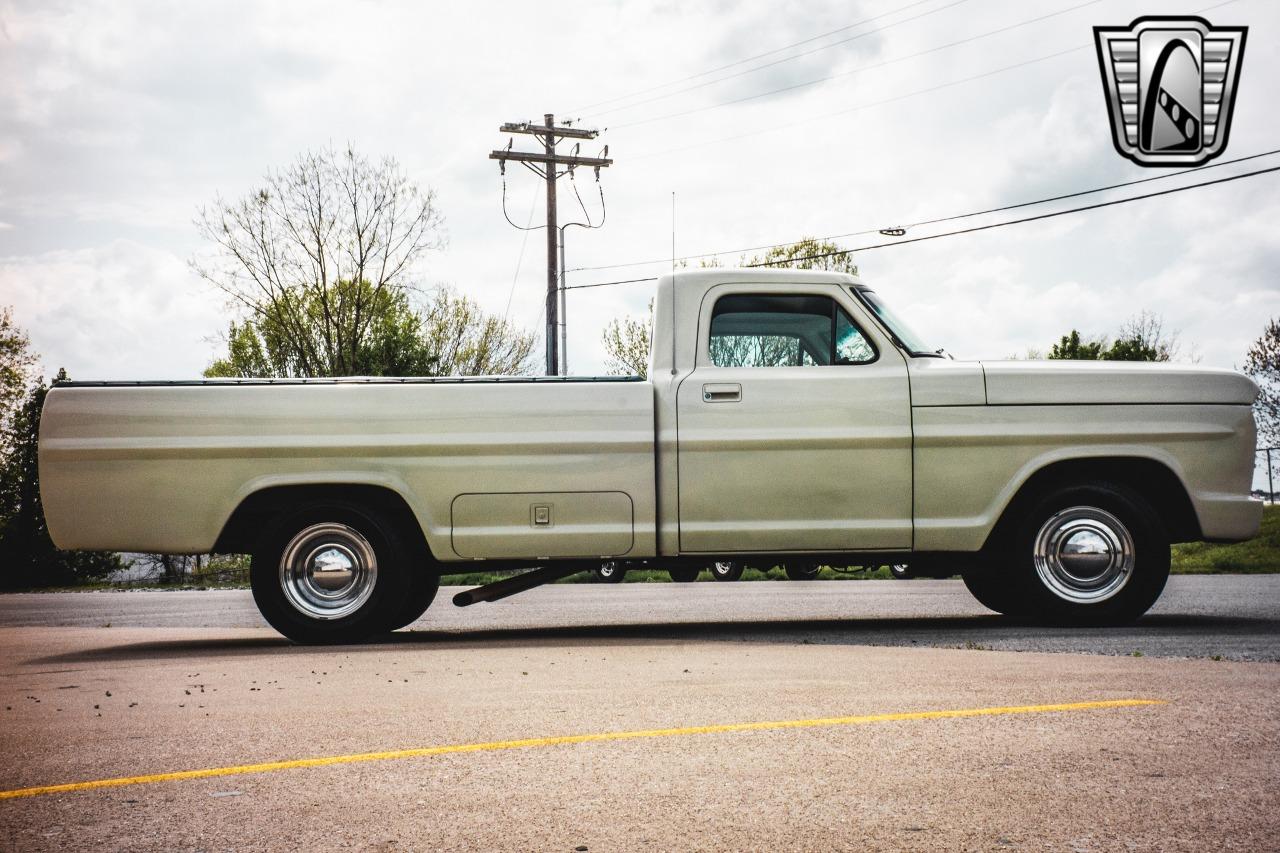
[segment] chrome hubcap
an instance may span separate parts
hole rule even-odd
[[[376,556],[370,543],[357,531],[345,525],[336,523],[323,523],[307,527],[294,536],[284,549],[279,568],[280,583],[286,598],[295,609],[309,617],[328,620],[342,618],[356,611],[367,602],[375,586],[377,571]]]
[[[712,564],[711,571],[715,574],[721,576],[727,576],[732,573],[735,567],[734,563],[730,562],[717,562]]]
[[[1082,506],[1062,510],[1048,519],[1037,534],[1034,545],[1034,560],[1037,573],[1041,580],[1055,595],[1069,602],[1088,604],[1102,602],[1115,596],[1129,581],[1135,565],[1135,549],[1132,535],[1118,518],[1102,509]]]

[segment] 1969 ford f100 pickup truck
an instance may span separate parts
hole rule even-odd
[[[58,547],[168,553],[250,552],[253,593],[265,618],[285,635],[303,642],[349,642],[407,625],[426,611],[443,575],[483,569],[530,570],[455,596],[456,604],[491,600],[610,561],[644,561],[679,572],[729,559],[757,565],[909,562],[916,575],[961,576],[983,605],[1018,618],[1068,623],[1114,623],[1137,618],[1157,600],[1168,577],[1171,541],[1248,539],[1259,531],[1262,504],[1249,498],[1255,442],[1253,382],[1233,371],[1153,364],[951,360],[925,344],[858,278],[836,273],[724,269],[665,276],[658,285],[649,378],[538,378],[258,380],[62,383],[47,395],[40,437],[40,480],[49,531]]]

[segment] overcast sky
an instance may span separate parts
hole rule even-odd
[[[502,217],[498,168],[486,155],[508,141],[496,127],[552,112],[606,130],[584,153],[607,143],[616,164],[602,175],[609,220],[601,230],[568,230],[570,269],[670,257],[674,191],[678,255],[716,251],[733,263],[742,247],[842,234],[992,207],[1158,174],[1123,160],[1113,148],[1091,36],[1093,25],[1126,25],[1140,14],[1204,13],[1213,24],[1251,26],[1226,159],[1280,148],[1276,95],[1280,5],[1268,0],[1161,0],[1037,0],[816,0],[812,2],[296,3],[59,2],[0,3],[0,303],[13,305],[49,372],[63,365],[77,378],[196,378],[218,352],[231,312],[186,266],[202,246],[191,219],[216,194],[238,197],[303,151],[331,144],[397,157],[414,180],[438,191],[449,244],[415,272],[421,285],[449,284],[528,328],[538,326],[545,278],[545,238],[513,229]],[[858,255],[861,274],[931,342],[965,358],[1000,358],[1049,345],[1070,328],[1107,335],[1137,311],[1155,311],[1205,365],[1236,366],[1280,301],[1280,176],[1269,175],[1093,212]],[[643,312],[653,286],[646,283],[573,291],[569,303],[571,373],[601,371],[600,330],[611,317]],[[509,211],[517,222],[543,216],[540,182],[517,166],[508,171]],[[1279,156],[1085,199],[1112,198],[1280,163]],[[571,285],[662,273],[665,264],[570,272]],[[592,213],[599,206],[592,176],[577,179]],[[561,190],[562,221],[577,209],[567,186]],[[778,53],[773,50],[841,28],[839,32]]]

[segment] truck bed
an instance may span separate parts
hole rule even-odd
[[[500,559],[533,551],[544,557],[650,556],[654,553],[654,398],[652,386],[636,377],[574,377],[374,378],[60,383],[49,392],[40,436],[42,492],[54,540],[62,547],[177,553],[209,552],[235,508],[250,494],[279,485],[339,483],[384,488],[401,496],[420,523],[435,556],[440,560]],[[548,506],[549,520],[535,524],[530,515],[532,506]]]

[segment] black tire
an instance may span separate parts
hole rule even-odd
[[[892,564],[888,566],[890,575],[894,579],[904,580],[913,578],[914,576],[910,569],[909,565],[905,564]]]
[[[964,572],[962,578],[965,586],[978,602],[987,608],[1003,615],[1009,612],[1013,607],[1012,602],[1017,593],[1012,584],[1009,573],[985,568]]]
[[[789,579],[795,581],[807,581],[816,579],[820,573],[821,567],[818,563],[806,562],[804,563],[789,563],[784,566],[784,571]]]
[[[708,566],[708,570],[714,580],[728,582],[740,580],[745,569],[745,565],[738,561],[719,561]]]
[[[696,581],[701,570],[701,568],[680,566],[681,567],[670,567],[668,571],[672,581],[678,583],[690,583]]]
[[[592,579],[597,582],[606,583],[621,583],[625,579],[626,569],[619,562],[613,561],[607,561],[602,563],[592,571]]]
[[[1170,538],[1154,508],[1142,495],[1123,485],[1101,481],[1055,488],[1032,503],[1015,527],[1006,549],[1007,598],[994,600],[1006,614],[1022,620],[1059,625],[1118,625],[1135,621],[1155,603],[1166,584],[1170,566]]]
[[[426,586],[415,591],[410,569],[416,557],[425,557],[409,546],[401,531],[383,513],[346,501],[316,502],[278,518],[268,525],[252,554],[250,576],[254,598],[265,620],[286,637],[304,644],[357,643],[383,633],[407,614],[409,600],[415,608],[426,595]],[[335,566],[335,580],[322,580],[327,576],[306,570],[306,565],[322,565],[327,561]],[[322,587],[339,582],[350,573],[351,583],[330,590]],[[287,558],[294,571],[282,569]],[[330,601],[324,597],[330,594],[343,597]],[[374,571],[364,564],[371,561]],[[343,566],[354,567],[349,573]]]
[[[413,623],[424,614],[436,597],[440,583],[439,576],[424,570],[415,569],[412,571],[410,592],[396,617],[388,627],[389,631],[399,630]]]

